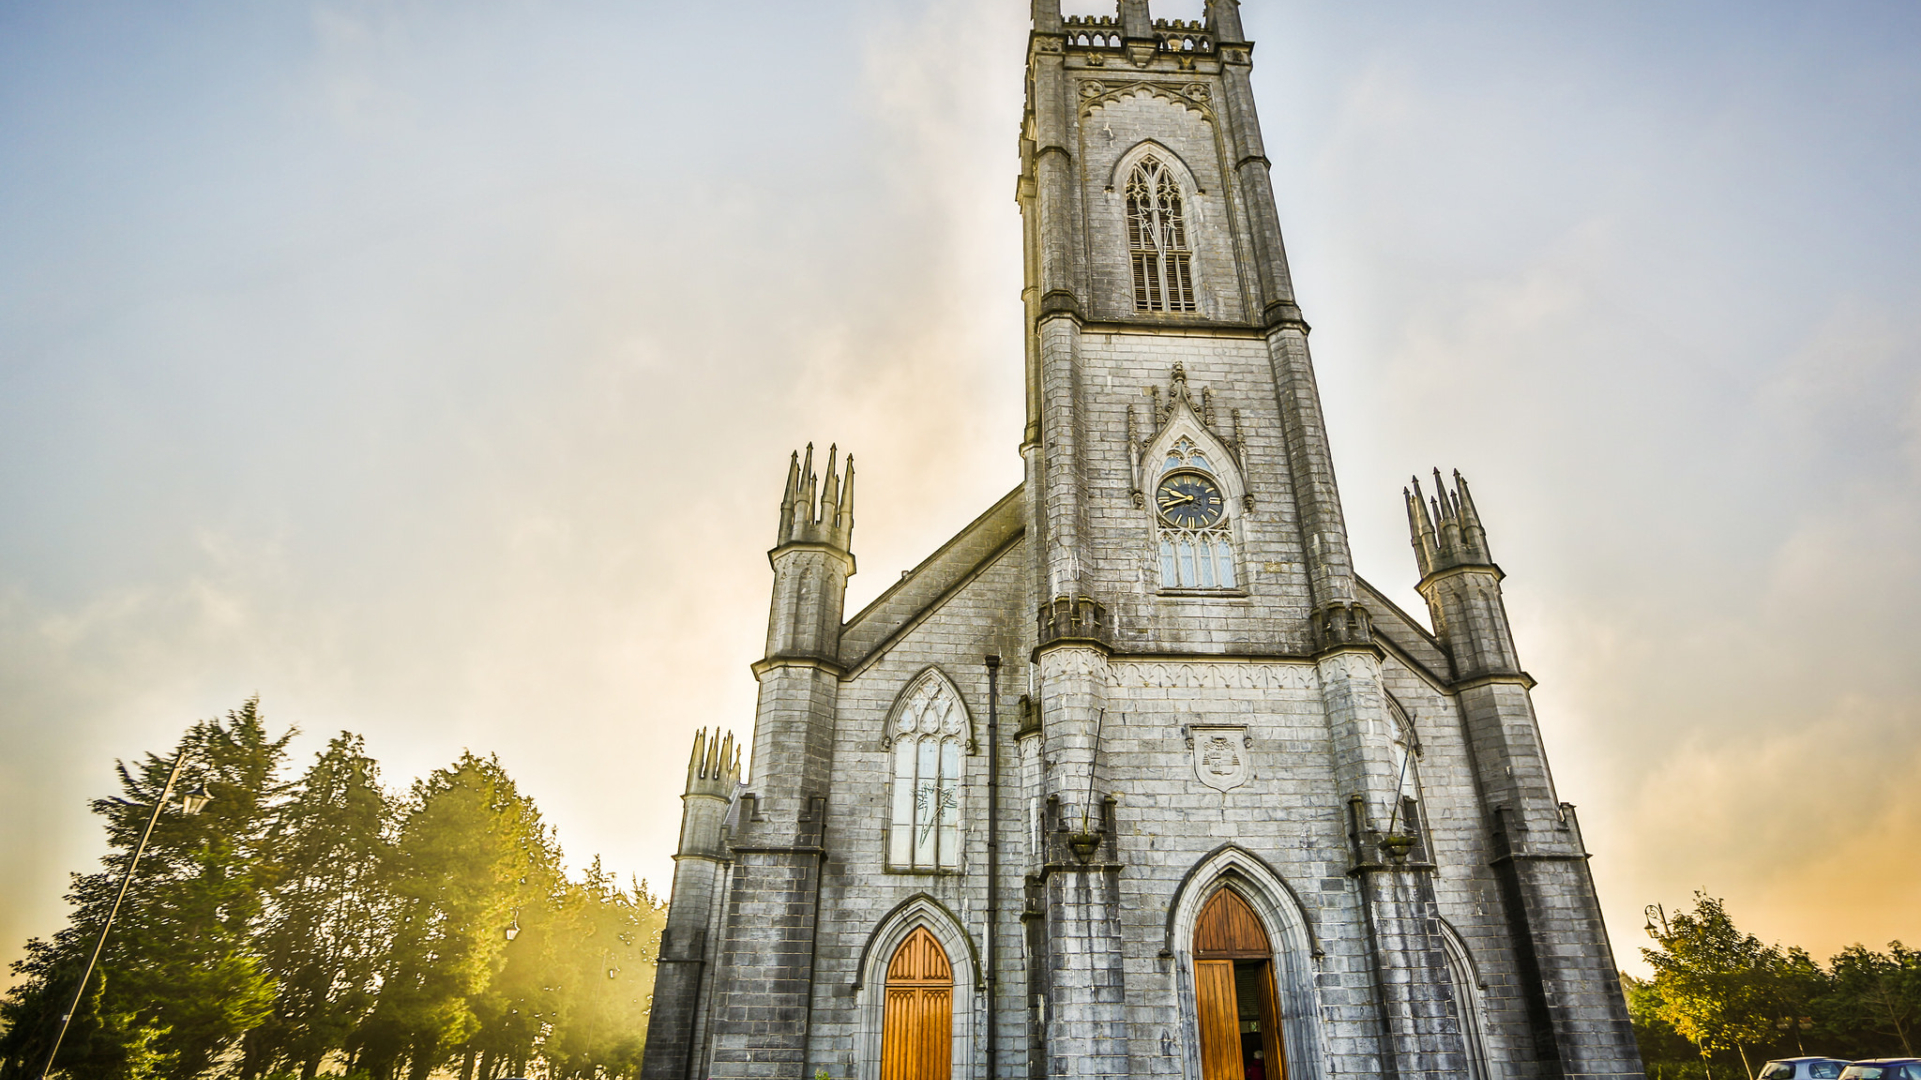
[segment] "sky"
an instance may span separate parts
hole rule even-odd
[[[297,727],[296,767],[342,728],[360,732],[396,787],[471,750],[495,754],[543,810],[576,868],[595,856],[666,891],[689,739],[703,725],[750,730],[780,490],[790,450],[835,442],[859,456],[854,611],[1020,480],[1020,224],[1013,197],[1027,5],[1020,0],[829,0],[668,5],[647,0],[365,0],[58,4],[0,4],[0,662],[0,962],[62,923],[66,874],[94,867],[104,842],[86,801],[112,792],[113,760],[169,748],[185,727],[258,695],[272,724]],[[1245,0],[1257,99],[1360,571],[1411,611],[1421,611],[1399,490],[1414,470],[1460,468],[1475,484],[1562,798],[1578,805],[1618,959],[1636,971],[1644,905],[1720,895],[1742,927],[1821,956],[1921,936],[1921,320],[1921,8],[1901,1],[1610,3]],[[1160,0],[1157,17],[1199,17],[1201,0]]]

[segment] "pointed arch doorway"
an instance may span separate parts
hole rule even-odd
[[[1244,899],[1230,889],[1221,888],[1204,904],[1195,925],[1193,949],[1197,1015],[1203,1080],[1285,1080],[1285,1058],[1274,978],[1272,949],[1260,921]]]
[[[907,937],[896,950],[887,967],[882,1042],[881,1080],[950,1080],[951,1068],[954,982],[951,961],[935,937],[923,925]]]

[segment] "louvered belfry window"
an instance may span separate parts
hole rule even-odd
[[[1152,154],[1143,157],[1130,171],[1126,189],[1129,244],[1136,311],[1194,312],[1196,307],[1181,187],[1172,169]]]

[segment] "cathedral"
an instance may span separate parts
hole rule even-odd
[[[696,739],[643,1065],[643,1080],[986,1080],[1150,1076],[1204,1080],[1639,1077],[1642,1071],[1574,809],[1557,798],[1481,512],[1458,473],[1403,492],[1427,626],[1355,573],[1301,311],[1296,304],[1250,82],[1252,56],[1235,0],[1207,0],[1205,21],[1154,20],[1147,0],[1120,0],[1114,15],[1062,18],[1059,0],[1033,0],[1017,193],[1025,243],[1025,480],[860,611],[843,610],[854,559],[854,462],[808,451],[790,462],[772,551],[772,605],[746,775],[731,735]]]

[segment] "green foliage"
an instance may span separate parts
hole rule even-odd
[[[1642,980],[1623,973],[1622,984],[1631,1022],[1644,1063],[1667,1062],[1691,1062],[1697,1055],[1695,1046],[1678,1032],[1663,1014],[1660,990],[1653,980]]]
[[[665,905],[638,882],[629,890],[618,887],[596,860],[580,883],[568,885],[555,919],[567,946],[556,950],[551,970],[559,977],[551,989],[554,1000],[554,1028],[542,1049],[555,1077],[631,1077],[638,1072],[660,934],[665,924]]]
[[[128,1068],[182,1080],[204,1073],[226,1047],[267,1017],[276,987],[251,946],[273,868],[266,842],[276,773],[291,734],[271,738],[252,699],[220,721],[197,722],[168,756],[149,755],[135,766],[117,765],[122,797],[95,801],[92,809],[104,818],[111,848],[103,872],[74,878],[72,920],[52,941],[33,941],[14,971],[28,977],[9,996],[7,1008],[14,1027],[27,1029],[23,1039],[49,1038],[111,907],[119,882],[180,754],[189,762],[177,789],[204,783],[214,799],[199,816],[162,811],[101,958],[102,982],[76,1017],[76,1029],[87,1024],[93,1049],[62,1054],[62,1069],[76,1077],[119,1076]],[[35,1067],[23,1044],[16,1050],[10,1029],[4,1068],[10,1071]]]
[[[223,720],[195,724],[176,747],[188,760],[176,792],[204,782],[215,798],[198,818],[163,810],[61,1051],[56,1071],[75,1080],[179,1080],[232,1072],[242,1080],[313,1080],[323,1071],[353,1080],[419,1079],[456,1060],[463,1080],[530,1074],[539,1059],[553,1078],[632,1078],[638,1069],[665,905],[640,883],[622,889],[596,860],[578,881],[567,881],[552,832],[495,759],[468,754],[415,784],[404,801],[387,794],[360,737],[343,731],[291,785],[278,779],[291,732],[272,738],[251,700]],[[13,971],[22,978],[0,1003],[0,1080],[36,1080],[126,866],[176,758],[173,754],[119,767],[121,797],[96,801],[112,847],[101,872],[73,876],[70,922],[50,939],[31,941]]]
[[[1913,1056],[1921,1040],[1921,956],[1895,940],[1886,954],[1869,951],[1857,943],[1832,959],[1832,990],[1821,1003],[1821,1014],[1831,1024],[1852,1022],[1866,1035],[1875,1039],[1879,1050],[1890,1055]]]
[[[60,1048],[61,1067],[71,1075],[114,1080],[149,1080],[164,1075],[171,1061],[156,1045],[164,1032],[130,1012],[111,1010],[106,1004],[104,972],[97,971],[89,982],[90,989]],[[0,1078],[7,1080],[36,1080],[51,1048],[59,1015],[65,1010],[80,970],[77,965],[53,978],[36,980],[18,987],[0,1006],[0,1019],[6,1023],[6,1034],[0,1037]],[[28,971],[25,963],[16,965],[16,972]]]
[[[1696,893],[1694,909],[1649,929],[1659,948],[1642,950],[1656,974],[1651,981],[1623,977],[1630,1013],[1650,1078],[1712,1077],[1715,1070],[1743,1069],[1746,1075],[1767,1058],[1821,1054],[1850,1059],[1913,1054],[1921,1029],[1921,955],[1894,941],[1886,954],[1854,944],[1831,959],[1826,970],[1802,949],[1766,945],[1735,927],[1722,901]]]
[[[344,1047],[373,1006],[381,960],[392,932],[391,901],[381,877],[395,808],[378,783],[378,765],[366,754],[362,737],[343,732],[328,744],[282,806],[272,834],[281,869],[258,940],[262,960],[281,985],[271,1018],[248,1034],[242,1072],[249,1078],[282,1063],[298,1064],[301,1080],[312,1080],[325,1056]]]
[[[410,1080],[420,1080],[480,1030],[479,1000],[505,965],[505,931],[519,908],[534,908],[559,889],[559,853],[531,800],[520,795],[495,758],[481,759],[467,752],[450,768],[415,783],[407,817],[391,856],[385,883],[394,900],[395,929],[377,1003],[364,1031],[362,1064],[381,1080],[393,1076],[396,1063],[406,1056]]]
[[[1734,927],[1721,900],[1696,892],[1694,912],[1676,914],[1668,924],[1653,934],[1660,948],[1641,950],[1656,973],[1657,1015],[1705,1053],[1732,1048],[1745,1056],[1747,1047],[1763,1042],[1774,1035],[1773,997],[1767,982],[1778,954],[1750,934],[1743,934]]]

